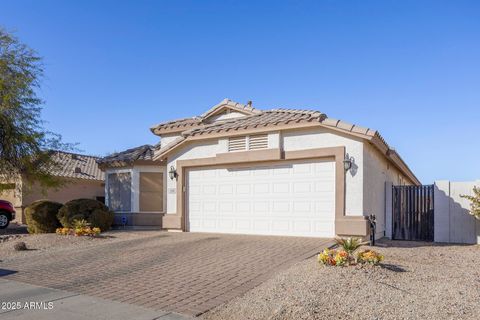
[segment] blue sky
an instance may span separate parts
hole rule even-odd
[[[86,153],[101,155],[148,143],[157,143],[157,138],[150,133],[149,127],[157,122],[200,114],[226,97],[239,102],[250,100],[259,108],[284,107],[318,109],[330,116],[379,130],[389,144],[396,148],[423,183],[430,183],[438,179],[463,180],[480,179],[480,152],[478,136],[480,117],[480,1],[207,1],[68,1],[2,0],[0,12],[0,25],[14,33],[44,57],[46,74],[40,94],[45,101],[43,116],[49,129],[62,134],[66,142],[80,142],[79,148]]]

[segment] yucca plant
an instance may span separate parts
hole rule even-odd
[[[367,242],[362,242],[360,238],[348,237],[350,238],[336,238],[335,241],[338,246],[339,246],[351,256],[353,256],[353,253],[362,246],[363,246],[369,243]]]

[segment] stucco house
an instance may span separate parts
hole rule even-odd
[[[389,146],[377,131],[333,119],[318,111],[287,109],[262,110],[254,108],[250,102],[245,105],[225,99],[199,116],[161,123],[149,129],[161,139],[156,146],[147,145],[113,154],[98,161],[106,176],[106,202],[116,213],[117,223],[124,222],[131,225],[153,225],[169,230],[250,234],[331,237],[337,235],[366,236],[369,232],[367,216],[374,213],[377,218],[377,238],[385,234],[386,207],[385,202],[387,183],[398,185],[419,185],[419,181],[394,149]]]
[[[82,198],[95,199],[101,201],[105,201],[105,196],[104,174],[96,162],[100,158],[87,155],[56,151],[53,156],[55,160],[59,165],[50,171],[54,175],[64,178],[66,183],[57,189],[52,189],[42,190],[36,185],[32,185],[20,177],[15,182],[3,182],[8,188],[0,193],[0,199],[11,201],[16,210],[16,217],[15,221],[19,223],[25,223],[24,208],[36,200],[45,199],[64,203],[70,200]]]

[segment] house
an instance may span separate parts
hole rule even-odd
[[[245,105],[225,99],[200,116],[161,123],[152,127],[150,132],[160,137],[160,143],[154,146],[146,145],[117,153],[99,160],[100,166],[106,175],[106,202],[116,213],[116,223],[123,222],[132,225],[153,225],[169,230],[250,234],[331,237],[337,235],[366,236],[369,231],[368,214],[375,214],[377,218],[377,236],[384,236],[386,216],[385,198],[387,181],[396,185],[418,185],[419,181],[394,149],[389,146],[377,131],[333,119],[318,111],[287,109],[262,110],[254,108],[250,102]]]
[[[5,184],[8,188],[0,193],[0,198],[12,202],[17,212],[15,221],[19,223],[25,223],[24,208],[36,200],[47,199],[63,203],[73,199],[83,198],[96,199],[103,202],[105,199],[104,194],[105,190],[104,179],[104,174],[99,168],[97,162],[98,158],[91,156],[72,153],[55,151],[54,156],[54,161],[60,164],[50,171],[53,175],[61,177],[65,179],[65,184],[56,190],[56,189],[41,190],[38,185],[31,185],[22,178],[14,182]]]

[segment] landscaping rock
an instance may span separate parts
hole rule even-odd
[[[316,257],[306,260],[279,274],[244,295],[206,313],[202,316],[204,320],[246,320],[267,319],[271,320],[304,319],[396,319],[480,319],[480,270],[478,266],[480,259],[480,246],[448,245],[435,245],[431,243],[396,241],[382,241],[383,247],[368,248],[378,251],[386,257],[379,267],[366,264],[346,267],[323,266],[317,262]]]
[[[18,242],[14,244],[14,249],[17,251],[23,251],[27,250],[27,247],[25,242]]]

